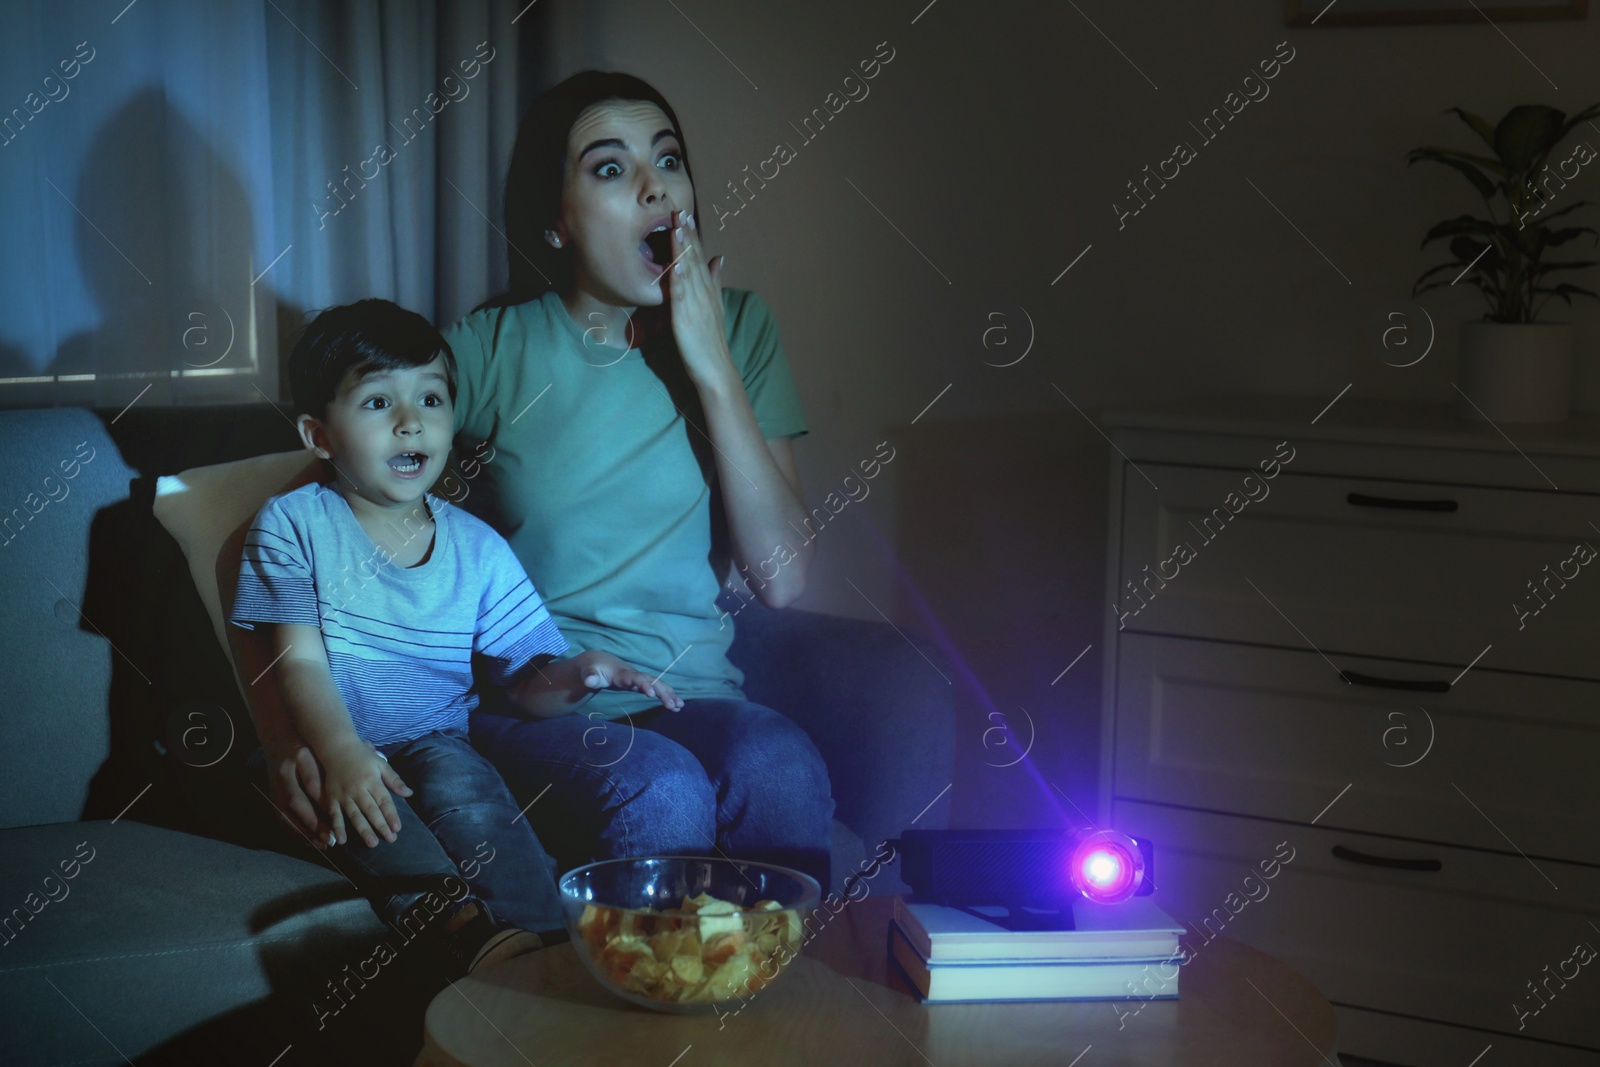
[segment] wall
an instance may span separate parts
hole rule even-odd
[[[608,1],[557,8],[553,81],[585,66],[629,70],[655,83],[674,103],[690,140],[708,248],[729,255],[726,284],[759,289],[775,308],[813,431],[797,448],[812,505],[886,440],[897,457],[819,536],[819,559],[801,606],[945,633],[960,656],[966,701],[952,819],[966,825],[1048,825],[1091,809],[1096,771],[1108,445],[1090,421],[1104,408],[1236,392],[1289,395],[1309,419],[1350,382],[1353,394],[1452,401],[1456,326],[1482,310],[1476,291],[1431,292],[1422,299],[1440,328],[1434,353],[1413,368],[1385,367],[1365,341],[1373,319],[1442,255],[1417,249],[1429,225],[1483,206],[1466,182],[1437,165],[1405,166],[1406,150],[1426,143],[1471,148],[1477,140],[1445,107],[1460,106],[1495,120],[1516,103],[1546,103],[1572,113],[1600,99],[1600,25],[1589,21],[1288,30],[1279,3],[1040,3],[746,4],[715,0],[663,4]],[[1210,144],[1192,129],[1283,42],[1295,56]],[[1592,302],[1550,316],[1577,322],[1576,405],[1600,408],[1599,318]],[[807,144],[793,128],[886,40],[894,58]],[[1120,230],[1113,203],[1185,139],[1197,156]],[[796,154],[720,231],[712,202],[732,203],[724,183],[767,159],[781,140]],[[1590,167],[1561,197],[1596,197],[1600,167]],[[1037,733],[1029,759],[1007,768],[1027,739],[1030,719]],[[1089,643],[1096,647],[1063,677],[1059,674]]]

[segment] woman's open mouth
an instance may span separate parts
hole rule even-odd
[[[404,452],[391,458],[388,462],[390,469],[395,472],[397,476],[407,479],[414,478],[421,474],[429,458],[426,454],[418,452]]]
[[[672,260],[672,239],[670,231],[670,220],[658,220],[645,234],[639,245],[639,252],[654,274],[658,275],[663,272]]]

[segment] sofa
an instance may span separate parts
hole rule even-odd
[[[443,966],[420,941],[370,981],[361,981],[333,1016],[313,1008],[391,931],[328,858],[295,841],[242,766],[256,742],[232,667],[216,638],[182,550],[151,512],[159,476],[299,447],[288,418],[269,404],[173,408],[137,402],[124,411],[56,408],[0,410],[0,559],[6,595],[0,601],[6,643],[0,666],[0,1061],[13,1067],[168,1063],[408,1063],[421,1043],[422,1010],[445,983]],[[808,731],[827,760],[837,801],[831,890],[837,894],[881,842],[909,826],[946,826],[956,715],[954,691],[927,664],[954,675],[936,644],[890,625],[728,601],[738,613],[732,658],[746,672],[748,697],[790,715]],[[871,893],[902,892],[896,863],[873,876]]]

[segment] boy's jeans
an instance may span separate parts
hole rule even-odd
[[[472,744],[492,761],[514,793],[530,806],[526,818],[565,870],[592,860],[645,855],[719,855],[788,866],[816,877],[825,895],[830,887],[831,828],[835,807],[826,766],[814,743],[799,725],[775,710],[742,699],[688,698],[679,712],[660,707],[612,721],[581,711],[539,720],[515,714],[500,700],[488,696],[470,715]]]
[[[465,728],[433,732],[411,741],[375,746],[413,791],[409,799],[391,794],[402,828],[392,843],[380,837],[371,849],[352,831],[346,844],[323,852],[333,866],[357,885],[386,921],[416,937],[418,928],[441,927],[468,894],[487,906],[494,927],[516,926],[539,933],[548,944],[566,937],[566,922],[557,887],[555,862],[547,855],[495,767],[471,747]],[[246,764],[264,774],[265,756],[258,747]],[[462,946],[467,960],[478,945]]]

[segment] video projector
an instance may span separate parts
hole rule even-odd
[[[1153,892],[1153,847],[1149,841],[1110,830],[1081,829],[991,830],[972,829],[912,830],[891,842],[901,857],[901,878],[913,891],[915,901],[965,908],[977,905],[1006,906],[1010,918],[984,917],[1015,929],[1071,929],[1071,902],[1083,898],[1098,904],[1110,904]]]

